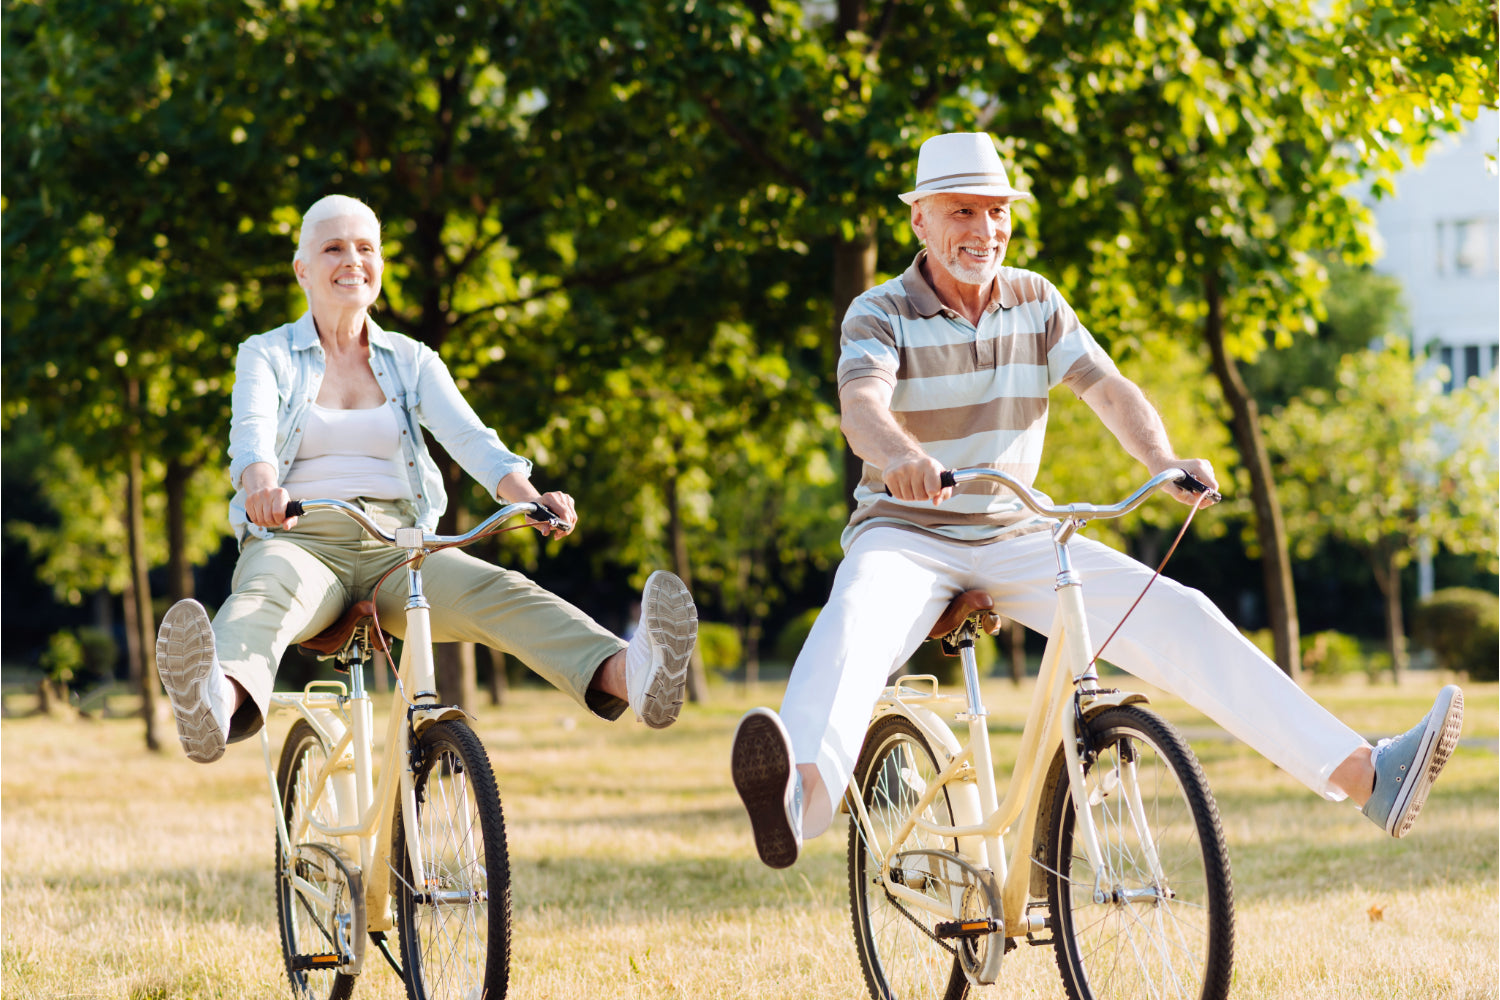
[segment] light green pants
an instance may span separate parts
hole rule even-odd
[[[276,531],[271,539],[248,537],[238,557],[230,595],[213,619],[217,655],[227,675],[239,683],[250,697],[232,719],[229,741],[243,740],[261,729],[280,658],[289,645],[312,637],[335,622],[352,603],[368,598],[381,576],[406,557],[406,552],[373,541],[357,523],[338,511],[322,511],[303,516],[292,531]],[[422,566],[422,588],[430,605],[433,641],[481,643],[512,655],[591,711],[606,719],[617,719],[626,706],[622,700],[588,688],[600,665],[627,644],[577,609],[520,574],[476,559],[455,548],[429,555]],[[404,567],[388,575],[375,598],[381,628],[401,639],[405,634],[405,606],[410,586]],[[406,502],[354,501],[385,531],[414,523],[414,509]]]

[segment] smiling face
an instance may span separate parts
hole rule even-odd
[[[986,286],[998,274],[1012,231],[1009,198],[949,193],[926,196],[912,204],[912,228],[928,246],[930,262],[942,268],[955,281],[963,285]]]
[[[326,311],[346,312],[367,310],[379,295],[383,270],[379,227],[373,218],[362,215],[341,215],[322,219],[314,224],[311,238],[304,241],[305,248],[294,261],[294,269],[315,316]]]

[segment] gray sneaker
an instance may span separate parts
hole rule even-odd
[[[757,851],[763,863],[773,868],[788,868],[798,860],[802,843],[802,781],[794,763],[790,737],[777,714],[767,708],[755,708],[742,717],[734,737],[731,760],[732,779],[749,815]]]
[[[190,598],[175,603],[166,613],[159,629],[156,652],[158,672],[171,703],[180,741],[189,759],[202,763],[214,762],[225,753],[226,733],[213,712],[215,701],[215,660],[214,637],[208,615],[202,605]]]
[[[1421,810],[1433,783],[1450,756],[1460,734],[1463,715],[1463,694],[1457,686],[1448,685],[1441,690],[1431,711],[1418,725],[1400,737],[1380,740],[1373,751],[1372,760],[1376,775],[1373,793],[1361,812],[1393,837],[1400,838],[1408,832]]]
[[[697,628],[696,606],[685,584],[671,572],[656,571],[646,580],[641,599],[641,618],[634,641],[645,641],[647,656],[638,661],[637,669],[631,670],[632,658],[627,654],[626,686],[630,708],[647,726],[660,729],[671,725],[677,718],[683,702],[690,658],[696,642]]]

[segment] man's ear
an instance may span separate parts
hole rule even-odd
[[[911,208],[911,226],[918,239],[925,243],[925,236],[923,232],[925,221],[922,210],[922,201],[919,200],[912,203]]]

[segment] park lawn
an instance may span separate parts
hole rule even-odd
[[[849,927],[842,821],[787,872],[761,867],[728,775],[728,751],[736,719],[750,704],[779,702],[780,688],[768,684],[752,694],[725,685],[668,731],[598,722],[555,691],[516,690],[505,707],[481,709],[477,725],[497,768],[508,826],[514,879],[513,998],[858,997],[865,995]],[[175,752],[149,754],[134,720],[60,722],[33,716],[0,723],[1,993],[6,998],[280,998],[288,995],[274,923],[271,814],[258,742],[237,745],[213,767],[192,765]],[[1237,905],[1236,997],[1252,1000],[1383,998],[1474,1000],[1499,996],[1497,871],[1500,695],[1495,685],[1468,686],[1465,738],[1412,835],[1398,843],[1380,834],[1350,806],[1326,804],[1181,704],[1159,696],[1152,701],[1190,734],[1218,798],[1235,872]],[[1341,717],[1371,738],[1404,730],[1426,710],[1437,682],[1419,674],[1400,688],[1356,685],[1312,689]],[[1063,995],[1050,948],[1021,947],[1006,958],[1000,983],[972,994],[982,998],[1051,998]],[[1011,759],[1029,690],[987,681],[998,760]],[[396,977],[372,949],[354,996],[373,999],[405,995]],[[287,723],[272,726],[275,751]]]

